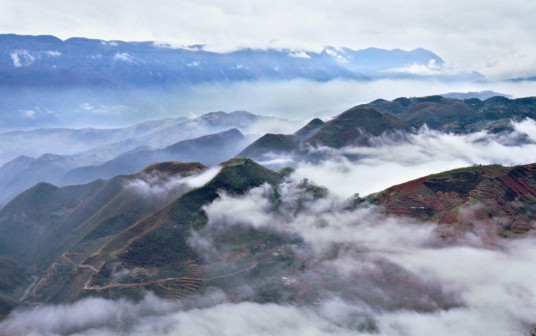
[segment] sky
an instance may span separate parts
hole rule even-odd
[[[536,13],[536,2],[529,0],[435,0],[385,0],[381,1],[355,0],[326,1],[322,0],[256,0],[252,1],[210,0],[185,1],[167,0],[154,1],[100,0],[87,1],[75,0],[0,0],[0,33],[33,34],[52,34],[64,39],[75,36],[114,40],[141,41],[146,40],[167,42],[178,45],[205,44],[208,50],[227,51],[245,47],[260,48],[284,48],[317,51],[327,45],[357,49],[372,47],[409,50],[421,47],[433,51],[445,60],[448,66],[460,70],[479,71],[489,78],[522,77],[536,74],[536,34],[532,24]]]

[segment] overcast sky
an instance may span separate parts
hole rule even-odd
[[[380,1],[360,0],[250,0],[246,1],[226,0],[161,0],[157,1],[141,0],[0,0],[0,33],[37,34],[52,34],[62,38],[80,36],[112,40],[154,40],[186,45],[205,43],[210,50],[227,50],[243,47],[263,48],[267,47],[318,50],[323,46],[345,46],[355,49],[370,47],[411,49],[421,47],[434,51],[452,67],[479,71],[490,77],[501,75],[534,75],[536,67],[536,30],[533,25],[536,14],[536,0],[384,0]]]

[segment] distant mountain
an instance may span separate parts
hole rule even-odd
[[[0,168],[0,190],[2,190],[0,197],[0,203],[6,203],[18,194],[39,182],[45,181],[53,183],[59,182],[66,173],[77,166],[76,161],[72,158],[68,156],[62,156],[50,154],[45,154],[36,159],[24,156],[21,156],[7,163]]]
[[[22,155],[0,166],[0,203],[5,204],[19,193],[39,182],[46,182],[59,185],[87,183],[99,178],[110,178],[116,175],[133,173],[154,162],[175,160],[186,161],[199,161],[209,165],[216,164],[234,156],[247,145],[247,140],[238,130],[227,132],[230,128],[239,128],[246,132],[265,123],[286,123],[281,119],[260,116],[242,111],[229,112],[212,112],[192,119],[172,118],[145,122],[121,129],[43,129],[0,133],[3,155],[14,155],[17,151],[34,153],[62,151],[65,155],[51,154],[42,154],[36,158]],[[221,135],[213,135],[218,132],[225,132]]]
[[[402,97],[391,101],[379,99],[372,102],[354,107],[344,112],[325,123],[318,119],[312,121],[302,129],[293,134],[266,134],[255,141],[240,153],[238,157],[248,157],[273,167],[280,167],[282,163],[276,160],[278,155],[292,155],[297,159],[320,159],[314,149],[319,147],[338,148],[346,146],[370,146],[370,138],[386,135],[397,136],[402,142],[404,133],[413,132],[424,125],[435,130],[457,133],[470,133],[486,130],[492,133],[514,132],[511,121],[519,121],[527,118],[536,119],[536,97],[513,99],[497,96],[482,101],[476,98],[465,99],[447,98],[440,96],[406,98]],[[507,145],[518,143],[528,143],[532,141],[526,134],[515,134]]]
[[[278,50],[261,50],[245,49],[227,53],[217,53],[204,51],[202,46],[175,48],[169,45],[152,42],[132,42],[95,40],[83,38],[71,38],[64,41],[52,36],[30,36],[8,34],[0,36],[0,67],[4,70],[0,76],[0,84],[11,87],[22,86],[57,86],[62,85],[119,87],[123,86],[144,87],[155,85],[188,85],[206,82],[269,79],[287,79],[300,78],[324,81],[337,78],[364,80],[374,77],[390,77],[390,69],[398,69],[415,65],[427,65],[442,66],[443,60],[432,52],[422,49],[404,51],[399,49],[387,50],[372,48],[361,50],[327,47],[320,53],[302,51]]]
[[[319,119],[314,119],[292,135],[276,134],[267,134],[255,141],[240,153],[238,157],[248,157],[260,160],[266,160],[270,154],[294,153],[299,155],[306,154],[309,149],[320,146],[335,148],[351,145],[367,145],[369,137],[405,129],[406,125],[391,113],[373,108],[357,106],[342,113],[331,120],[325,123]]]
[[[96,179],[107,179],[117,175],[134,173],[155,162],[169,161],[198,162],[208,165],[214,165],[233,157],[248,144],[246,139],[242,133],[236,129],[226,131],[215,134],[207,135],[197,138],[188,140],[184,140],[161,149],[153,150],[140,150],[128,152],[118,156],[117,157],[98,166],[89,166],[76,168],[68,172],[60,179],[61,185],[87,183]]]
[[[317,118],[315,118],[302,128],[293,134],[288,135],[282,134],[273,134],[269,133],[256,140],[236,156],[240,157],[257,158],[262,158],[265,154],[270,153],[278,154],[285,153],[289,153],[297,149],[302,141],[312,135],[325,125],[323,121]]]
[[[154,148],[161,148],[180,141],[227,130],[231,128],[237,128],[244,132],[249,132],[253,128],[272,123],[284,124],[289,122],[283,119],[258,115],[244,111],[225,112],[219,111],[207,113],[197,117],[187,118],[180,117],[146,121],[124,128],[103,129],[85,128],[80,129],[60,128],[42,128],[29,131],[13,131],[0,133],[0,140],[2,151],[0,151],[0,165],[21,155],[32,157],[38,157],[44,154],[51,153],[58,155],[77,155],[74,159],[81,165],[93,165],[102,163],[124,152],[135,149],[141,146],[150,146]]]
[[[388,50],[372,48],[362,50],[328,47],[319,52],[268,49],[264,50],[246,49],[223,53],[205,51],[202,46],[174,47],[156,42],[132,42],[95,40],[83,38],[72,38],[64,41],[52,36],[32,36],[5,34],[0,37],[0,129],[8,130],[83,124],[99,125],[116,124],[142,116],[175,114],[182,108],[173,102],[174,92],[181,92],[203,85],[261,81],[285,81],[299,79],[321,82],[337,79],[365,81],[381,78],[433,78],[449,80],[453,78],[474,78],[473,74],[446,74],[442,72],[443,60],[432,52],[422,49],[407,51],[398,49]],[[413,68],[432,69],[423,73],[415,72]]]
[[[476,98],[480,100],[485,100],[496,96],[500,96],[508,98],[512,98],[512,96],[505,94],[489,90],[484,90],[486,91],[474,92],[452,92],[440,95],[446,98],[462,99],[463,100],[467,99]]]
[[[486,227],[487,233],[507,237],[526,233],[534,227],[536,204],[536,164],[522,166],[506,167],[496,165],[468,167],[428,176],[392,187],[370,197],[371,202],[384,206],[386,213],[399,216],[410,216],[426,221],[432,221],[451,226],[456,226],[456,230],[452,230],[450,234],[456,234],[460,232],[472,232],[476,233]]]
[[[462,100],[442,97],[443,96],[429,96],[425,97],[400,98],[390,101],[380,99],[364,105],[377,108],[392,113],[409,126],[420,127],[426,124],[430,128],[448,132],[463,133],[468,133],[494,127],[494,123],[507,120],[521,120],[525,118],[536,119],[536,97],[531,97],[512,99],[500,96],[489,98],[483,101],[476,98]]]
[[[405,124],[395,116],[388,112],[373,108],[357,106],[346,111],[329,121],[320,129],[303,141],[303,146],[325,146],[333,148],[338,148],[350,145],[367,145],[369,137],[374,136],[378,136],[387,133],[406,129]]]

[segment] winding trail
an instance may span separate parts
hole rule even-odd
[[[126,284],[114,283],[103,286],[89,286],[90,279],[84,286],[84,290],[102,290],[111,288],[124,287],[136,287],[143,286],[170,281],[182,280],[185,281],[203,281],[203,282],[227,277],[246,272],[252,269],[258,265],[258,262],[255,263],[243,269],[230,273],[212,277],[208,278],[202,278],[184,276],[182,277],[176,277],[168,278],[153,280],[137,283],[128,283]],[[89,266],[88,264],[84,266]]]

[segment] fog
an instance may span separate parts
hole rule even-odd
[[[302,178],[309,178],[328,188],[339,195],[349,197],[356,192],[363,196],[380,191],[394,185],[434,173],[477,164],[499,164],[509,166],[513,165],[533,163],[536,156],[536,122],[530,119],[521,122],[512,124],[515,132],[506,134],[490,134],[482,132],[467,135],[449,134],[424,128],[420,129],[416,134],[411,134],[404,137],[379,137],[372,140],[373,147],[349,147],[338,150],[324,148],[318,149],[327,159],[319,163],[298,163],[295,174]],[[292,164],[292,158],[287,157],[286,164]],[[357,157],[357,160],[351,160],[346,157]]]
[[[95,127],[100,128],[123,127],[145,120],[169,117],[191,117],[214,111],[228,111],[243,110],[267,116],[276,116],[292,120],[307,121],[315,117],[330,118],[353,106],[381,98],[389,100],[403,96],[408,97],[431,95],[453,92],[469,92],[491,90],[517,97],[532,96],[536,90],[536,81],[518,82],[488,82],[442,81],[424,76],[418,79],[382,80],[366,81],[334,80],[326,82],[318,82],[305,80],[240,82],[203,84],[186,87],[173,87],[164,89],[124,90],[107,90],[66,88],[53,90],[33,88],[29,91],[17,92],[6,91],[3,96],[7,104],[1,118],[0,130],[37,128],[42,127]]]
[[[142,121],[174,117],[194,118],[206,113],[216,111],[246,111],[264,116],[274,116],[288,121],[274,119],[259,123],[242,132],[259,136],[265,133],[291,133],[317,116],[325,121],[356,105],[370,102],[379,98],[392,99],[404,96],[408,97],[460,92],[491,90],[516,97],[532,96],[536,90],[536,82],[446,82],[430,79],[409,80],[379,80],[362,82],[337,80],[322,82],[299,80],[276,82],[265,81],[211,84],[161,90],[100,92],[87,89],[66,89],[18,91],[8,90],[2,95],[7,102],[12,101],[14,106],[8,104],[0,116],[0,137],[2,141],[0,148],[0,165],[20,155],[35,157],[48,153],[67,155],[78,155],[77,160],[97,157],[102,162],[137,146],[148,144],[154,146],[159,145],[148,140],[132,141],[126,132],[100,133],[90,129],[83,132],[60,131],[58,135],[50,131],[28,134],[10,134],[5,132],[17,129],[34,129],[43,127],[96,128],[108,129],[129,126]],[[174,139],[168,136],[164,138],[156,137],[161,144],[168,145],[185,138]],[[190,137],[222,131],[206,127]],[[27,111],[46,108],[46,113],[41,119],[41,114],[32,113],[29,118]],[[86,132],[88,136],[95,132],[103,135],[99,138],[82,137]],[[147,136],[143,129],[138,132],[140,136]],[[161,123],[160,129],[164,129],[165,123]]]
[[[125,186],[125,188],[130,189],[148,198],[159,197],[157,198],[171,200],[173,196],[175,198],[193,189],[204,185],[216,176],[221,170],[221,166],[215,166],[200,172],[185,176],[178,174],[169,176],[158,172],[148,173],[143,173],[140,177],[128,182]]]
[[[293,286],[310,287],[316,292],[317,300],[311,304],[292,301],[275,303],[239,302],[220,289],[211,288],[182,302],[160,299],[149,293],[142,302],[114,301],[92,298],[66,305],[48,306],[17,310],[0,325],[0,329],[7,335],[296,335],[500,335],[521,335],[535,326],[536,306],[536,287],[531,275],[536,266],[536,239],[535,235],[509,240],[496,238],[485,243],[477,233],[466,233],[447,245],[438,237],[444,228],[432,223],[417,223],[410,219],[385,217],[374,206],[352,208],[349,201],[328,192],[321,198],[310,197],[301,179],[290,178],[278,188],[280,203],[276,209],[270,206],[274,188],[266,184],[255,188],[242,197],[222,193],[221,197],[205,208],[209,218],[208,225],[189,240],[192,247],[201,248],[196,239],[216,240],[223,231],[241,228],[268,228],[284,235],[298,235],[304,242],[295,246],[295,252],[309,260],[307,267],[281,278],[281,291],[292,290]],[[328,273],[333,274],[333,281],[317,281],[318,275]],[[246,286],[238,276],[234,286]],[[206,260],[210,263],[212,257],[208,255]]]
[[[0,324],[0,332],[7,335],[344,335],[498,335],[521,335],[536,327],[536,285],[531,277],[536,265],[536,236],[532,234],[509,240],[496,237],[486,222],[474,221],[475,231],[459,233],[448,244],[439,237],[449,228],[432,223],[418,223],[411,219],[384,216],[376,206],[356,206],[355,193],[365,195],[417,177],[462,166],[497,163],[507,165],[533,162],[536,155],[536,123],[532,120],[514,124],[514,134],[488,134],[484,132],[468,135],[446,134],[424,128],[404,138],[383,136],[372,140],[373,147],[350,147],[337,150],[320,148],[327,160],[318,164],[298,163],[295,172],[276,190],[267,183],[240,196],[220,192],[220,197],[204,208],[209,220],[205,228],[190,232],[188,243],[212,268],[235,266],[231,254],[237,247],[222,238],[249,230],[271,232],[288,240],[284,251],[303,262],[303,267],[292,269],[279,264],[269,266],[278,272],[255,276],[240,274],[230,280],[231,287],[217,288],[211,285],[201,293],[183,301],[164,300],[148,292],[141,302],[90,298],[69,304],[19,308]],[[141,177],[128,186],[150,197],[185,191],[202,185],[216,175],[220,168],[216,167],[194,176],[183,178],[168,178],[152,175]],[[266,90],[269,95],[281,94],[279,103],[267,99],[264,103],[273,115],[286,115],[278,109],[292,109],[293,93],[301,92],[297,81],[284,92]],[[316,113],[333,116],[345,108],[318,104],[307,96],[299,96],[306,101],[305,108],[295,110],[294,118],[306,120]],[[346,107],[378,98],[365,99],[374,89],[360,91],[351,82],[313,84],[318,88],[329,84],[333,98],[346,96],[351,90],[359,100]],[[284,294],[283,299],[263,304],[258,299],[259,289],[271,283]],[[269,250],[264,254],[253,254],[246,260],[253,270],[266,270],[263,258],[278,255]],[[418,88],[403,87],[401,81],[388,99],[407,94]],[[456,90],[430,85],[424,92],[475,91],[474,87]],[[460,210],[459,218],[470,218],[472,209]],[[233,111],[232,95],[222,97],[220,103],[227,101]],[[241,97],[254,105],[253,95]],[[291,163],[292,157],[276,158]],[[214,102],[202,101],[206,108]],[[314,300],[306,300],[313,292]],[[307,93],[313,98],[316,91]],[[249,90],[261,89],[253,85]]]

